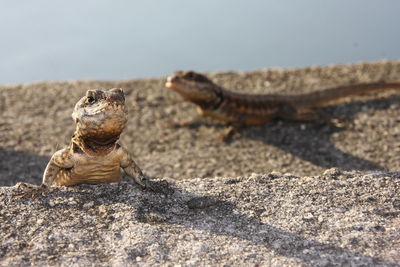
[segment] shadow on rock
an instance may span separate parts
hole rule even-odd
[[[10,186],[14,185],[18,182],[25,182],[37,184],[41,184],[43,172],[50,158],[42,156],[27,152],[16,151],[2,148],[0,148],[0,186]]]
[[[148,197],[143,198],[138,205],[138,220],[152,224],[157,223],[168,223],[184,225],[190,229],[194,228],[215,234],[222,235],[248,241],[255,245],[262,245],[280,255],[285,257],[296,258],[306,263],[313,264],[321,264],[325,265],[330,263],[344,266],[345,265],[368,263],[372,265],[393,265],[394,263],[385,261],[381,259],[357,253],[332,245],[323,243],[309,239],[262,222],[257,217],[249,217],[239,212],[237,207],[232,203],[219,198],[208,196],[200,196],[187,192],[176,190],[174,194],[168,196],[171,202],[182,207],[179,209],[173,209],[158,198]],[[169,210],[181,210],[183,213],[170,213]],[[181,197],[173,197],[179,195]]]
[[[346,118],[345,124],[351,123],[351,118],[357,113],[361,111],[367,106],[377,109],[387,109],[393,104],[400,102],[400,97],[393,97],[389,99],[377,99],[365,102],[354,102],[318,109],[317,112],[322,114],[323,120],[315,122],[306,122],[302,124],[295,122],[290,122],[284,121],[276,123],[271,123],[264,126],[251,128],[245,131],[244,137],[258,140],[266,144],[275,146],[302,159],[324,168],[338,167],[343,170],[383,170],[381,166],[373,162],[342,151],[335,146],[330,140],[332,134],[343,129],[336,126],[328,120],[339,117],[340,118]]]

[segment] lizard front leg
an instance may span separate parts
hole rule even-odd
[[[43,176],[42,185],[34,185],[26,183],[18,183],[17,186],[18,189],[22,189],[23,192],[13,195],[12,198],[19,198],[28,197],[35,198],[40,195],[41,195],[47,191],[49,187],[53,185],[54,180],[61,169],[65,169],[72,168],[74,165],[71,154],[68,149],[65,149],[55,152],[46,167]]]
[[[218,138],[220,142],[222,142],[226,143],[232,141],[234,135],[239,133],[240,135],[240,131],[244,126],[243,119],[241,116],[237,116],[239,117],[234,121],[229,123],[222,133]]]
[[[149,181],[143,173],[139,166],[135,162],[132,157],[125,149],[121,148],[120,147],[122,155],[120,165],[124,170],[127,175],[135,181],[135,182],[144,187],[148,187],[149,185]]]
[[[218,139],[221,142],[225,143],[231,141],[234,134],[238,133],[240,128],[235,126],[231,125],[229,127],[228,125],[220,135]]]

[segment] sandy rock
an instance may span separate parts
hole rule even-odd
[[[17,190],[13,187],[0,187],[0,266],[48,265],[71,266],[93,265],[102,266],[124,266],[129,265],[152,266],[156,265],[171,266],[285,266],[301,265],[327,266],[400,266],[400,233],[399,229],[400,207],[400,172],[343,172],[333,168],[318,176],[306,177],[278,174],[255,174],[239,177],[221,177],[170,182],[169,185],[159,182],[163,192],[142,191],[137,185],[126,182],[103,185],[84,185],[68,188],[55,188],[45,195],[36,199],[9,200],[10,195]]]

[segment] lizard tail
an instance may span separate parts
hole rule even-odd
[[[292,96],[291,103],[292,101],[292,105],[299,109],[306,108],[304,109],[325,106],[344,98],[349,96],[358,95],[375,91],[380,91],[392,89],[400,89],[400,83],[382,83],[376,83],[360,84],[330,88],[325,90],[313,92],[301,95]]]

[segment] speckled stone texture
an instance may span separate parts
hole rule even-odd
[[[10,201],[9,197],[16,189],[12,187],[0,187],[0,266],[50,265],[71,266],[125,266],[129,265],[152,266],[252,266],[345,266],[399,266],[400,258],[400,172],[343,172],[332,168],[321,175],[300,177],[288,174],[273,173],[264,175],[252,174],[244,176],[171,181],[169,186],[163,186],[163,193],[143,191],[136,185],[128,183],[55,188],[44,196],[34,200],[27,199]]]

